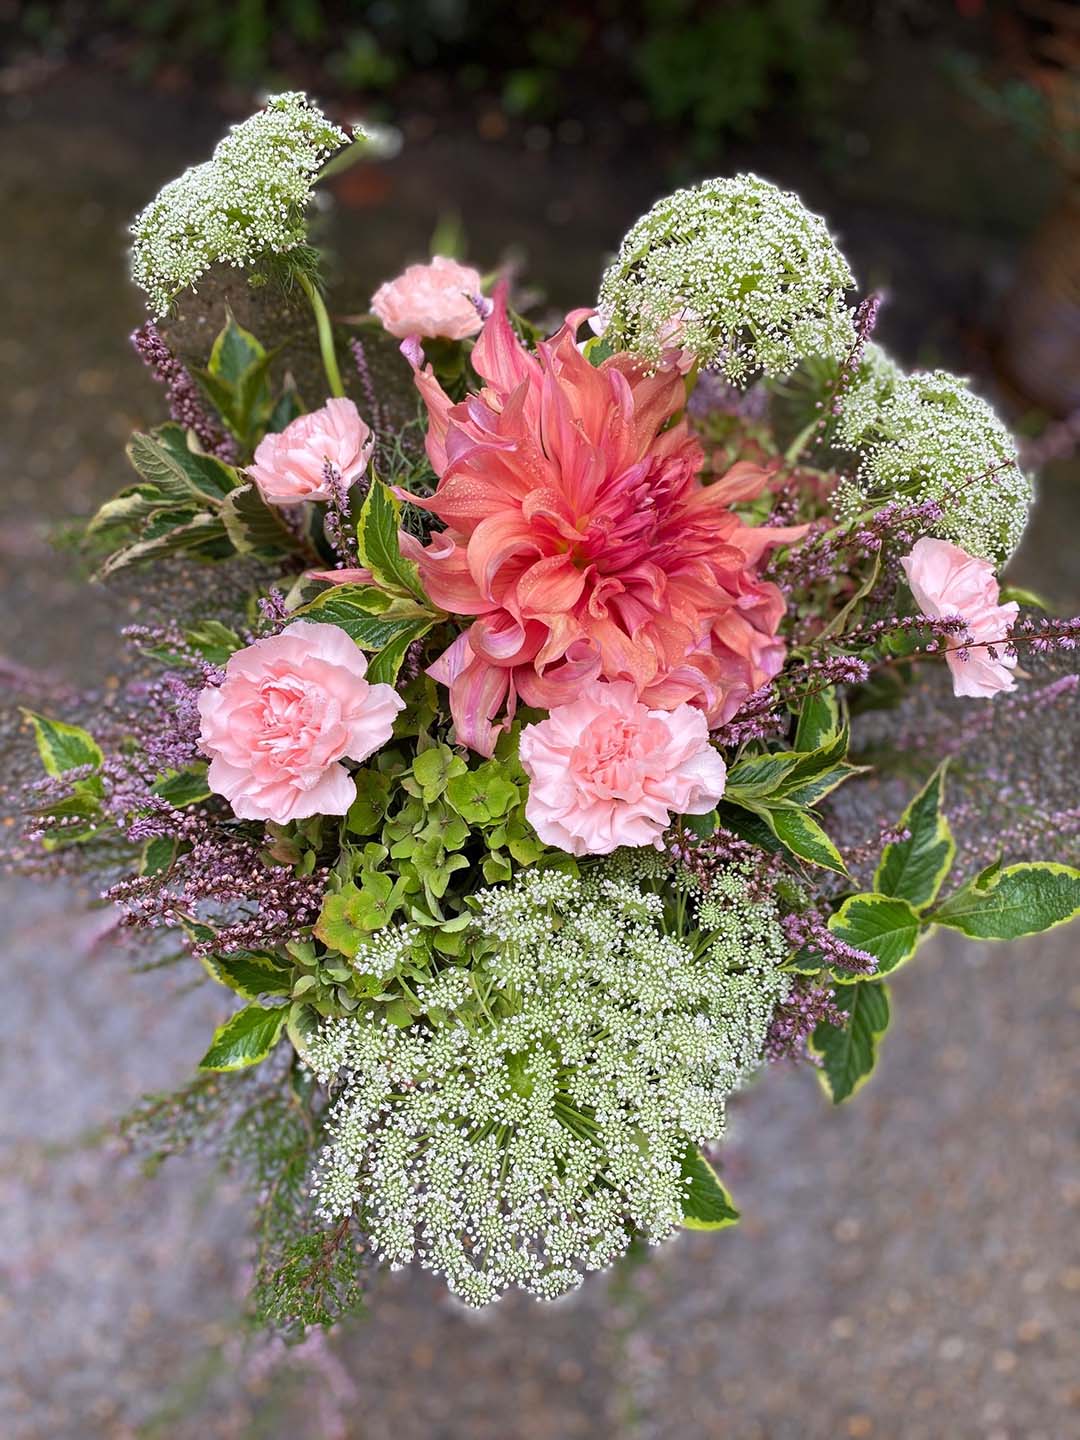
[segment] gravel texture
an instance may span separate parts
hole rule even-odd
[[[994,949],[936,939],[894,983],[895,1018],[877,1078],[853,1106],[830,1110],[810,1072],[775,1071],[735,1103],[724,1171],[746,1219],[723,1237],[686,1236],[640,1265],[549,1308],[513,1298],[478,1316],[461,1310],[424,1276],[388,1276],[369,1319],[299,1351],[244,1351],[230,1335],[245,1266],[243,1197],[194,1161],[147,1177],[93,1135],[145,1091],[181,1081],[223,1011],[218,995],[176,971],[136,974],[97,913],[69,888],[5,879],[1,889],[8,974],[0,1065],[7,1100],[0,1188],[0,1415],[10,1440],[336,1440],[563,1440],[604,1435],[612,1440],[832,1440],[839,1438],[1062,1440],[1080,1436],[1080,988],[1076,930]],[[131,427],[154,417],[155,393],[125,351],[125,333],[139,318],[119,262],[123,222],[161,181],[209,146],[219,121],[179,103],[128,96],[96,77],[77,77],[42,94],[9,97],[0,156],[6,201],[0,273],[0,392],[5,620],[0,649],[13,689],[27,688],[26,672],[84,680],[109,671],[117,609],[104,593],[84,590],[41,536],[41,521],[84,511],[123,480],[122,444]],[[890,226],[886,200],[872,196],[858,221],[861,247],[878,273],[915,234],[930,253],[1001,265],[1015,247],[1014,235],[981,240],[978,220],[940,227],[948,246],[909,211]],[[1017,578],[1075,599],[1079,589],[1059,537],[1077,527],[1076,471],[1058,469]],[[388,171],[406,218],[364,258],[372,281],[432,228],[424,167],[444,180],[444,155],[434,144],[406,154]],[[464,139],[455,160],[469,194],[485,165],[523,213],[537,178]],[[622,230],[595,220],[575,244],[593,257]],[[952,259],[934,266],[922,302],[936,307]],[[530,237],[538,250],[556,234],[551,225]],[[601,201],[618,181],[609,175],[595,183]]]

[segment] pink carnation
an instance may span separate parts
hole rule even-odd
[[[416,335],[428,338],[465,339],[477,333],[483,324],[477,303],[481,294],[481,276],[476,270],[445,257],[437,256],[430,263],[409,266],[399,277],[380,286],[371,300],[371,308],[390,334],[402,339]]]
[[[341,629],[328,624],[297,621],[281,634],[260,640],[233,655],[226,665],[223,685],[204,689],[199,699],[201,749],[210,757],[209,783],[212,790],[228,799],[237,817],[283,823],[317,814],[344,815],[356,797],[355,782],[340,759],[364,760],[390,739],[395,716],[405,705],[389,684],[368,684],[366,657]]]
[[[347,488],[362,476],[367,468],[374,442],[370,428],[360,416],[353,401],[346,398],[332,398],[321,409],[295,418],[282,432],[267,434],[259,444],[247,472],[266,503],[273,505],[292,505],[307,501],[328,501],[333,497],[326,475],[327,462],[331,465]]]
[[[1006,632],[1018,617],[1018,603],[999,604],[999,586],[990,564],[943,540],[922,537],[901,561],[920,612],[932,618],[962,617],[966,621],[971,643],[964,659],[956,652],[960,637],[949,640],[950,651],[945,657],[952,673],[955,695],[982,699],[1013,688],[1016,657],[1005,653]],[[992,642],[993,656],[985,642]]]
[[[726,764],[710,744],[705,713],[685,703],[670,710],[651,709],[639,701],[633,683],[595,681],[585,687],[577,700],[555,707],[545,721],[525,727],[520,738],[519,756],[531,782],[526,814],[541,840],[575,855],[610,853],[619,846],[659,845],[673,815],[707,813],[724,793]]]

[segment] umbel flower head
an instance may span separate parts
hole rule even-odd
[[[573,337],[586,312],[572,313],[559,333],[530,354],[513,334],[501,288],[471,358],[485,384],[481,392],[455,405],[428,367],[415,376],[431,417],[426,448],[440,482],[432,499],[405,498],[432,511],[447,525],[426,547],[404,540],[433,601],[451,613],[478,617],[429,672],[448,687],[458,739],[487,754],[497,738],[491,719],[517,701],[547,709],[573,700],[592,679],[629,680],[646,705],[667,709],[690,701],[718,725],[780,669],[785,652],[776,632],[785,609],[781,591],[759,578],[759,563],[769,547],[800,537],[804,530],[746,526],[731,507],[761,493],[769,474],[743,461],[707,486],[699,476],[704,454],[685,421],[685,383],[674,369],[651,374],[631,354],[616,354],[595,367],[579,353]]]
[[[1020,468],[1015,440],[988,402],[971,391],[967,380],[942,370],[905,375],[878,346],[870,344],[856,383],[843,399],[838,428],[839,443],[861,452],[857,476],[837,490],[837,506],[842,519],[858,513],[874,500],[900,497],[941,502],[943,514],[932,528],[935,536],[952,541],[968,553],[1000,566],[1012,554],[1021,539],[1034,496],[1033,480]]]
[[[265,109],[233,128],[217,147],[211,160],[193,167],[165,186],[133,222],[132,276],[147,294],[151,311],[162,316],[178,292],[193,286],[215,262],[246,268],[268,254],[279,255],[299,247],[306,239],[305,209],[312,197],[312,183],[325,159],[349,140],[344,131],[327,121],[319,109],[300,92],[289,92],[269,97]]]
[[[735,886],[714,942],[690,945],[663,931],[658,897],[611,878],[583,880],[548,871],[478,895],[474,972],[446,970],[437,982],[439,1005],[454,1004],[446,976],[458,978],[457,1015],[438,1028],[398,1028],[360,1016],[327,1022],[310,1057],[324,1084],[339,1076],[344,1085],[329,1122],[332,1138],[315,1180],[322,1215],[330,1219],[357,1211],[378,1258],[398,1266],[415,1261],[445,1277],[451,1289],[470,1304],[485,1305],[512,1284],[549,1299],[577,1285],[585,1272],[605,1267],[625,1251],[635,1231],[655,1244],[672,1234],[682,1215],[683,1167],[689,1144],[722,1134],[725,1098],[759,1060],[773,1007],[785,992],[783,938],[770,905],[749,899],[743,880]]]
[[[797,196],[751,174],[706,181],[662,199],[630,229],[602,280],[598,302],[607,340],[615,350],[626,349],[656,364],[674,345],[737,385],[758,373],[786,374],[808,355],[844,356],[855,342],[855,331],[843,292],[854,285],[852,273],[821,218],[808,211]]]

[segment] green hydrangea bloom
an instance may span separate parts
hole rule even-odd
[[[512,1284],[549,1299],[621,1256],[635,1231],[657,1244],[681,1222],[686,1147],[723,1133],[725,1099],[759,1061],[771,1013],[786,991],[784,939],[770,904],[750,898],[743,878],[714,894],[716,933],[682,939],[664,931],[660,898],[620,879],[529,872],[516,881],[478,894],[471,969],[449,967],[434,999],[452,1011],[442,1025],[396,1028],[370,1014],[326,1022],[309,1057],[322,1083],[343,1085],[328,1124],[332,1139],[314,1179],[322,1215],[330,1220],[357,1210],[377,1258],[396,1266],[417,1262],[445,1276],[451,1289],[469,1304],[485,1305]]]
[[[917,502],[930,499],[941,501],[944,513],[931,532],[998,566],[1006,561],[1020,542],[1034,497],[1033,480],[1020,468],[1015,440],[988,402],[971,391],[967,380],[942,370],[905,375],[877,345],[869,345],[858,378],[843,399],[837,430],[838,443],[861,453],[856,476],[837,491],[837,507],[841,518],[849,518],[875,500],[904,497]]]
[[[133,222],[132,276],[148,296],[149,307],[155,315],[164,315],[176,294],[194,285],[215,262],[246,268],[268,254],[281,255],[303,244],[306,238],[305,210],[312,197],[312,183],[326,158],[349,141],[345,132],[328,122],[319,109],[299,91],[270,96],[264,110],[233,127],[217,147],[211,160],[193,167],[166,185]]]
[[[852,273],[821,218],[808,211],[797,196],[751,174],[707,181],[661,200],[629,230],[601,283],[599,306],[609,344],[656,362],[665,348],[678,345],[737,385],[757,374],[785,374],[807,355],[844,356],[854,345],[853,321],[843,293],[854,284]]]

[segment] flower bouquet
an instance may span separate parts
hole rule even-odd
[[[849,303],[855,280],[825,225],[795,197],[750,174],[708,182],[664,198],[629,231],[604,276],[597,301],[549,332],[514,310],[509,284],[445,256],[405,269],[356,314],[331,312],[307,218],[315,181],[364,151],[301,94],[283,94],[229,133],[209,160],[168,185],[134,223],[133,272],[155,315],[134,335],[135,349],[165,388],[171,419],[129,442],[135,479],[93,517],[85,544],[137,613],[121,683],[67,718],[27,712],[46,774],[27,788],[22,864],[91,873],[129,927],[221,989],[222,1018],[188,1087],[141,1103],[122,1130],[159,1156],[209,1144],[253,1182],[254,1315],[287,1331],[329,1322],[359,1304],[378,1266],[423,1265],[472,1306],[515,1286],[547,1299],[680,1228],[723,1229],[739,1216],[718,1172],[728,1098],[768,1064],[801,1059],[837,1103],[869,1077],[890,1018],[889,980],[935,926],[987,941],[1042,932],[1080,911],[1076,801],[1050,763],[1009,771],[1017,734],[1061,737],[1077,686],[1062,662],[1080,631],[997,579],[1022,534],[1033,493],[1012,439],[989,405],[953,374],[904,372],[871,338],[878,300]]]

